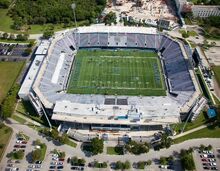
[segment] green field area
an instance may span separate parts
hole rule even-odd
[[[11,27],[13,23],[13,21],[7,14],[8,10],[6,9],[0,9],[1,22],[0,23],[0,31],[6,32],[10,32],[13,33],[14,31]]]
[[[0,62],[0,94],[0,104],[2,101],[6,96],[8,92],[17,78],[20,72],[21,71],[24,64],[24,62]]]
[[[1,124],[0,125],[0,162],[2,158],[6,148],[10,140],[12,132],[13,132],[11,128],[6,126],[7,125]]]
[[[207,113],[204,111],[202,111],[197,118],[193,121],[192,122],[188,122],[185,127],[184,132],[188,131],[195,128],[208,123]],[[185,124],[185,122],[181,123],[175,124],[172,125],[172,129],[176,131],[178,133],[180,133],[182,131],[183,127]]]
[[[123,155],[124,154],[123,147],[107,147],[107,154],[112,155]]]
[[[152,52],[140,50],[79,50],[75,58],[74,65],[72,68],[72,73],[69,84],[68,89],[68,93],[79,94],[91,94],[120,95],[132,95],[155,96],[162,96],[166,95],[162,76],[161,71],[160,62],[155,52]]]
[[[181,137],[174,140],[174,143],[180,143],[187,140],[191,139],[200,138],[220,138],[220,133],[219,135],[220,129],[220,127],[218,126],[212,125],[214,126],[209,126],[206,128],[204,128],[200,130],[196,131]]]
[[[215,66],[211,69],[213,69],[215,76],[216,79],[220,87],[220,66]]]

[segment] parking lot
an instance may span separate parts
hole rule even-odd
[[[21,133],[16,135],[16,138],[11,144],[12,147],[11,148],[12,150],[7,154],[11,153],[9,154],[15,153],[19,151],[22,151],[24,153],[24,157],[27,152],[28,137],[27,137]],[[23,169],[20,169],[23,164],[22,165],[24,158],[22,159],[15,159],[14,156],[9,158],[8,158],[6,166],[5,165],[5,170],[8,171],[18,171]]]
[[[220,168],[220,149],[204,150],[202,151],[198,149],[199,150],[195,150],[193,155],[196,167],[196,170],[202,171],[211,170],[219,170]]]
[[[29,48],[28,47],[28,45],[14,44],[4,43],[0,43],[0,56],[10,56],[17,57],[19,56],[24,57],[28,57],[25,54],[25,49]]]

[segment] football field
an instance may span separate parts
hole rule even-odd
[[[140,50],[99,50],[79,50],[76,56],[73,64],[70,78],[68,86],[68,93],[79,94],[93,94],[116,95],[131,95],[154,96],[161,96],[166,95],[164,84],[161,71],[160,62],[155,52],[152,52]]]

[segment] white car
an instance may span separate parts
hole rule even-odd
[[[214,162],[209,164],[212,166],[216,166],[216,163]]]
[[[58,155],[59,154],[53,154],[52,157],[56,157],[57,159]]]
[[[213,152],[212,151],[208,151],[208,154],[213,154]]]
[[[52,161],[53,160],[57,161],[59,159],[56,157],[52,157]]]
[[[217,159],[211,158],[207,159],[211,162],[215,162],[216,160]]]

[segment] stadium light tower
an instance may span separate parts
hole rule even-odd
[[[75,26],[77,30],[77,28],[76,16],[75,13],[76,5],[77,4],[73,3],[71,5],[72,10],[73,10],[74,16]]]

